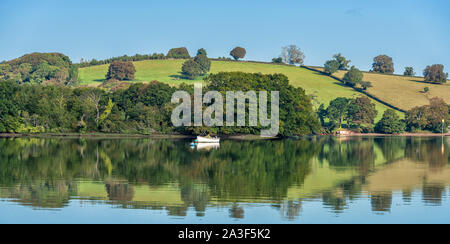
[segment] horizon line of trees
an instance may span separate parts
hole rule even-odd
[[[374,124],[377,113],[374,102],[373,104],[368,97],[363,96],[355,99],[351,99],[343,97],[339,97],[332,100],[326,108],[324,104],[321,104],[317,113],[325,132],[331,133],[342,128],[345,123],[347,129],[354,130],[365,133],[369,133],[374,132],[388,134],[398,134],[406,131],[411,132],[417,132],[428,131],[438,133],[447,132],[450,122],[450,105],[446,104],[443,99],[436,97],[429,100],[430,104],[422,106],[415,107],[407,111],[403,120],[396,111],[392,109],[385,110],[381,119]]]

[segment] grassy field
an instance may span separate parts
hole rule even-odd
[[[339,82],[318,72],[299,67],[269,64],[221,61],[213,61],[211,67],[211,73],[215,73],[223,71],[259,72],[264,74],[275,73],[282,73],[289,77],[290,83],[295,86],[304,88],[308,94],[316,95],[318,104],[323,103],[327,105],[333,99],[339,97],[344,97],[353,98],[362,95],[351,88],[344,86]],[[185,60],[150,60],[146,61],[133,62],[137,71],[135,75],[135,82],[146,82],[156,80],[174,85],[180,84],[181,82],[190,83],[201,81],[201,78],[193,81],[182,79],[180,72],[182,64]],[[108,65],[99,65],[80,69],[80,85],[96,86],[100,85],[107,72]],[[387,107],[380,103],[374,101],[379,112],[377,119],[381,118],[382,114]]]
[[[446,84],[441,85],[435,84],[425,83],[423,78],[392,75],[364,72],[364,81],[370,81],[374,87],[368,88],[367,92],[372,95],[390,104],[392,104],[404,110],[408,110],[416,106],[420,106],[429,104],[429,98],[438,97],[443,98],[447,104],[450,104],[450,85]],[[339,71],[333,75],[341,79],[345,76],[346,71]],[[423,92],[425,87],[429,87],[429,92],[425,93]],[[319,70],[324,70],[321,68],[315,68]]]

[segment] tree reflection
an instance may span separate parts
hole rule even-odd
[[[231,209],[230,208],[229,213],[231,218],[239,219],[243,219],[244,217],[244,208],[239,206],[237,203],[233,203]]]
[[[430,185],[426,184],[424,184],[423,189],[423,199],[425,203],[433,205],[441,205],[442,201],[442,198],[444,194],[446,189],[445,185],[437,184]]]
[[[326,137],[319,137],[314,139],[247,141],[224,141],[219,149],[208,151],[190,151],[186,141],[143,139],[100,140],[94,139],[42,139],[32,138],[0,139],[0,198],[14,199],[21,204],[44,208],[61,208],[67,205],[72,198],[79,195],[79,181],[90,181],[102,184],[105,200],[127,207],[161,209],[166,209],[169,215],[185,216],[191,207],[198,216],[203,216],[212,199],[229,204],[229,216],[236,219],[244,218],[244,208],[240,203],[244,201],[268,201],[272,204],[279,205],[279,210],[286,219],[292,220],[298,217],[302,209],[302,199],[289,196],[289,190],[293,187],[301,189],[309,177],[314,176],[316,167],[329,167],[327,174],[345,175],[348,170],[351,175],[316,193],[315,197],[320,196],[324,206],[339,214],[347,209],[349,202],[361,196],[364,187],[368,184],[367,179],[378,170],[378,165],[394,163],[400,159],[413,161],[429,166],[432,170],[440,171],[449,166],[448,141],[440,138],[408,138],[402,137],[374,138],[355,138],[344,140]],[[162,187],[175,183],[179,200],[169,203],[167,199],[148,199],[146,203],[134,201],[142,186],[148,189]],[[424,183],[422,189],[424,202],[431,204],[441,204],[447,186],[445,181],[441,184]],[[373,211],[382,212],[390,211],[392,203],[392,191],[372,192],[370,198]],[[405,202],[410,201],[413,189],[403,190],[403,198]],[[323,182],[312,182],[319,185]]]
[[[109,199],[109,200],[117,202],[123,204],[127,203],[133,200],[134,195],[134,191],[133,186],[126,183],[108,181],[105,185],[107,194]]]
[[[372,211],[379,212],[390,212],[392,203],[392,192],[383,192],[381,193],[373,193],[371,196],[371,201]]]

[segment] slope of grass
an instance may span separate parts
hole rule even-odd
[[[318,72],[294,66],[277,65],[260,63],[220,61],[212,61],[211,69],[211,73],[215,73],[223,71],[237,71],[268,74],[273,73],[281,73],[287,75],[291,84],[295,86],[304,88],[309,95],[315,95],[317,105],[323,103],[328,105],[330,101],[338,97],[345,97],[352,98],[360,96],[362,94],[350,88],[342,85],[340,82]],[[144,61],[134,62],[137,71],[135,75],[135,82],[146,82],[156,80],[170,84],[175,85],[182,83],[192,83],[202,81],[202,77],[194,81],[183,79],[180,72],[184,60],[148,60]],[[80,75],[81,85],[98,86],[104,78],[107,72],[108,65],[99,65],[80,69]],[[377,120],[381,118],[382,114],[388,107],[378,102],[374,101],[378,112]]]
[[[429,98],[438,97],[443,98],[449,105],[450,101],[450,85],[446,84],[433,84],[424,82],[424,79],[419,77],[409,77],[405,76],[381,74],[377,73],[364,72],[364,81],[370,81],[373,87],[366,89],[368,93],[386,102],[404,110],[408,110],[416,106],[420,106],[429,104]],[[339,71],[333,75],[341,79],[345,76],[346,71]],[[424,87],[429,87],[429,93],[424,93]],[[324,70],[321,68],[315,68],[319,70]]]

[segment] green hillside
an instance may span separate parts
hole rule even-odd
[[[337,81],[320,73],[303,68],[292,66],[279,65],[259,63],[219,61],[213,61],[211,67],[211,73],[215,73],[223,71],[237,71],[268,74],[273,73],[282,73],[289,77],[291,84],[304,88],[308,94],[316,95],[318,104],[323,103],[327,105],[333,99],[339,97],[356,97],[362,95],[351,88],[344,86]],[[180,72],[184,60],[148,60],[144,61],[134,62],[137,71],[135,75],[135,82],[146,82],[156,80],[175,85],[182,83],[191,83],[201,81],[201,77],[195,81],[182,79]],[[109,65],[100,65],[80,69],[80,85],[97,86],[104,80]],[[387,106],[375,101],[378,112],[377,121],[382,115]]]
[[[450,103],[450,84],[434,84],[425,82],[424,78],[385,74],[365,72],[363,80],[371,82],[373,87],[367,89],[368,93],[386,102],[404,110],[408,110],[414,107],[418,106],[429,105],[429,98],[438,97],[444,99],[446,103]],[[347,71],[339,71],[332,75],[338,78],[342,79]],[[323,68],[319,67],[310,67],[319,71],[323,71]],[[425,86],[429,88],[429,92],[425,93],[424,90]]]

